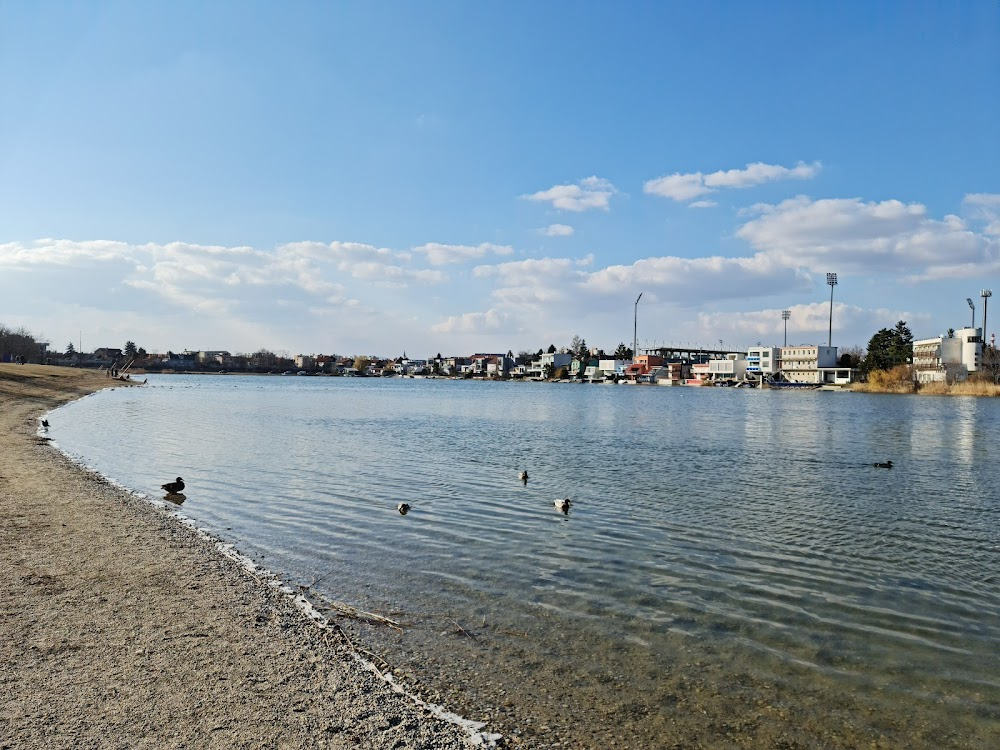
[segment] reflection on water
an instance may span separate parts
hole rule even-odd
[[[1000,580],[1000,485],[995,472],[1000,424],[1000,401],[726,389],[642,388],[392,380],[172,376],[152,378],[144,389],[116,389],[66,406],[52,432],[59,444],[125,484],[156,497],[157,476],[185,476],[185,513],[291,580],[368,610],[403,614],[405,635],[349,622],[356,635],[440,690],[446,703],[539,743],[549,740],[587,748],[632,742],[637,746],[832,747],[996,747],[1000,714]],[[892,459],[894,469],[874,469],[873,462]],[[569,497],[573,502],[565,514],[555,500]]]

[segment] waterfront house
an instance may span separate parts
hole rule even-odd
[[[632,359],[599,359],[598,366],[605,379],[617,378],[622,379],[625,375],[625,369],[632,364]]]
[[[547,367],[551,367],[550,375],[554,373],[561,368],[568,367],[572,359],[572,355],[568,353],[556,352],[552,353],[543,353],[538,360],[533,361],[529,370],[529,375],[533,377],[541,378],[545,377]]]
[[[713,359],[708,361],[710,379],[714,381],[728,381],[743,380],[748,377],[748,357],[741,356],[737,353],[728,353],[724,359]],[[756,355],[755,365],[759,374],[761,352]],[[774,361],[769,354],[768,360],[769,364]]]

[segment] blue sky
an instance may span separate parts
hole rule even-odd
[[[151,351],[193,349],[422,356],[565,346],[575,334],[607,350],[631,340],[636,296],[640,345],[784,343],[781,309],[789,309],[788,343],[826,343],[829,320],[828,272],[835,272],[833,344],[863,347],[874,332],[904,318],[918,338],[971,323],[970,296],[981,326],[980,290],[1000,283],[1000,3],[777,3],[409,2],[270,3],[120,2],[53,3],[0,0],[0,322],[45,336],[56,349],[82,337],[84,349],[135,342]]]

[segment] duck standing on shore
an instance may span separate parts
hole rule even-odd
[[[169,494],[179,494],[184,490],[185,486],[183,479],[177,476],[176,481],[166,483],[160,487]]]

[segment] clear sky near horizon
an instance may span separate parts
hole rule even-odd
[[[987,331],[1000,316],[1000,3],[588,2],[0,2],[0,324],[25,327],[60,349],[81,339],[85,350],[134,342],[150,351],[193,349],[427,356],[568,345],[574,334],[608,350],[632,339],[636,296],[640,347],[671,343],[732,348],[785,341],[781,310],[789,310],[788,343],[826,343],[831,306],[826,273],[835,271],[833,344],[864,346],[875,331],[904,319],[918,338],[971,324],[970,296],[982,325],[981,288],[997,288]]]

